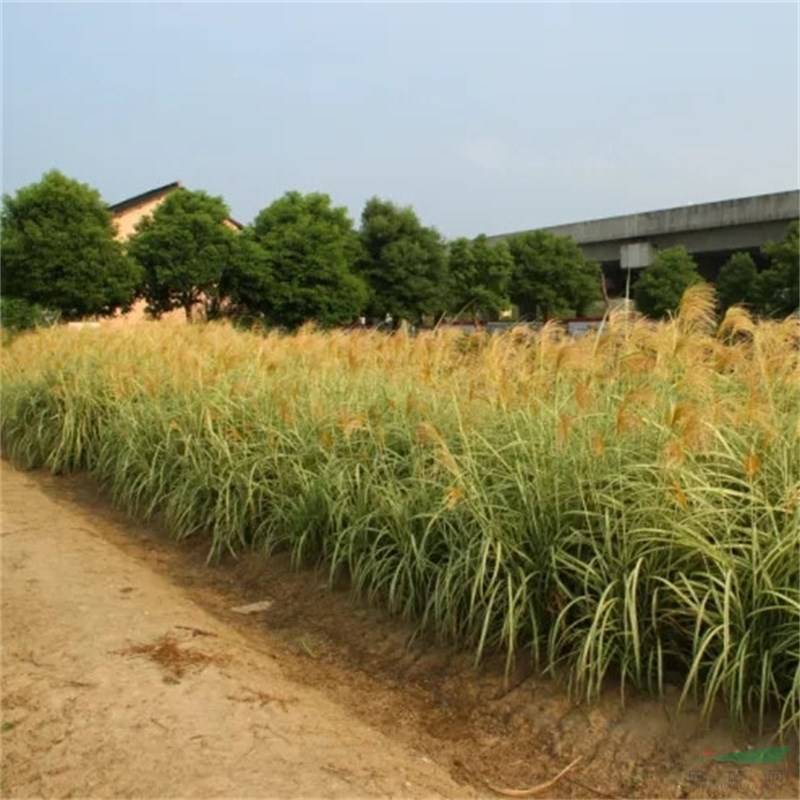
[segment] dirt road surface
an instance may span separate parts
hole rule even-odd
[[[470,787],[456,784],[445,769],[360,721],[318,691],[288,679],[267,644],[261,649],[188,599],[181,590],[104,539],[86,516],[47,497],[35,479],[2,464],[2,677],[3,709],[2,796],[7,797],[283,797],[473,797]]]

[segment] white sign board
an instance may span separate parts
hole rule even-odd
[[[637,242],[622,245],[620,251],[620,261],[622,269],[641,269],[650,266],[653,261],[653,245],[647,242]]]

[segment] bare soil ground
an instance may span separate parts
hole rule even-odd
[[[781,765],[745,767],[699,760],[705,755],[775,744],[749,730],[731,728],[722,712],[706,726],[691,709],[676,711],[674,693],[662,701],[633,697],[622,710],[614,684],[591,708],[572,703],[561,688],[521,667],[507,679],[501,663],[488,661],[477,670],[468,655],[414,636],[412,628],[378,611],[355,605],[342,588],[331,592],[325,573],[292,570],[283,556],[267,560],[254,555],[207,567],[203,543],[172,544],[154,525],[135,524],[113,509],[93,484],[82,477],[17,472],[2,461],[2,713],[0,793],[3,797],[276,797],[493,797],[491,786],[520,790],[548,781],[580,756],[575,768],[536,797],[782,798],[800,795],[797,741]],[[232,608],[269,600],[267,609],[243,616]]]

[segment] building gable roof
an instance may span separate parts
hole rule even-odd
[[[172,182],[131,197],[108,207],[110,212],[115,216],[138,206],[159,198],[183,187],[180,181],[174,181]],[[238,230],[242,230],[245,226],[231,217],[229,217],[225,220]]]
[[[109,210],[115,215],[122,213],[127,210],[155,199],[161,196],[169,193],[181,187],[180,181],[175,181],[157,188],[155,188],[122,201],[113,205],[109,206]]]

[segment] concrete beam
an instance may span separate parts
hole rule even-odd
[[[689,250],[708,251],[719,249],[719,242],[724,239],[725,249],[759,246],[770,239],[782,237],[788,223],[800,217],[800,190],[783,192],[580,222],[539,228],[554,234],[571,237],[584,248],[588,256],[602,261],[619,259],[619,243],[648,240],[661,248],[684,244]],[[494,240],[501,240],[515,234],[511,233],[489,237]],[[595,244],[599,247],[587,247]]]
[[[768,241],[777,241],[784,237],[789,220],[778,222],[746,225],[723,229],[679,232],[650,237],[644,240],[656,249],[660,250],[682,245],[691,253],[697,254],[743,250],[759,248]],[[578,244],[588,259],[602,263],[621,262],[621,248],[626,244],[622,239]]]
[[[538,229],[573,238],[581,245],[597,242],[645,240],[672,234],[683,234],[693,231],[759,225],[767,223],[787,223],[800,217],[800,190],[782,192],[695,205],[546,227]],[[490,238],[501,239],[514,234],[504,234]]]

